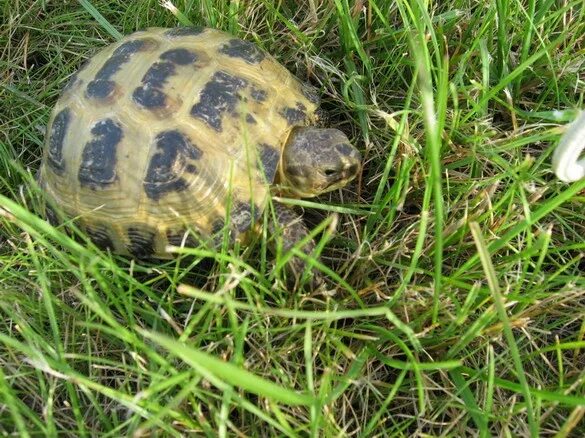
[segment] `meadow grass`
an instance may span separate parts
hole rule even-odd
[[[1,0],[0,70],[0,434],[24,436],[270,436],[583,436],[585,432],[585,261],[585,182],[559,183],[550,169],[550,156],[566,124],[582,106],[585,89],[585,8],[582,1],[368,0],[215,2],[210,0],[46,2]],[[42,198],[34,182],[50,110],[69,76],[96,50],[139,28],[187,24],[214,26],[261,45],[300,78],[318,87],[332,125],[344,131],[364,154],[364,169],[357,181],[342,191],[310,200],[283,200],[302,209],[317,238],[322,261],[312,260],[330,278],[329,294],[288,290],[280,271],[289,254],[268,254],[265,233],[247,247],[225,246],[217,252],[195,247],[177,250],[177,259],[159,263],[141,263],[100,251],[70,224],[54,228],[39,215]]]

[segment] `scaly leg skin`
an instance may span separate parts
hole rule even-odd
[[[285,253],[295,246],[297,243],[308,235],[308,231],[303,222],[302,217],[291,208],[275,201],[273,204],[276,221],[276,223],[269,212],[270,217],[268,230],[271,235],[269,239],[269,246],[272,252],[276,254],[278,246]],[[306,262],[300,257],[294,256],[289,259],[286,266],[289,285],[296,290],[299,286],[306,267]],[[307,273],[307,280],[310,288],[314,291],[325,283],[322,273],[314,268],[311,273]],[[315,247],[315,243],[312,239],[306,244],[300,248],[304,254],[310,255],[313,251]]]

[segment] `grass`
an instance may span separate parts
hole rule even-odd
[[[139,1],[3,2],[0,44],[0,434],[24,436],[179,436],[191,433],[212,436],[583,436],[585,407],[585,181],[564,185],[553,176],[549,160],[565,125],[583,105],[585,89],[585,11],[582,0],[551,1],[381,0],[288,2]],[[361,178],[345,190],[312,200],[288,201],[302,208],[322,247],[321,267],[333,285],[330,295],[288,290],[280,272],[288,253],[272,259],[262,236],[249,247],[224,247],[220,252],[185,247],[174,260],[161,263],[140,263],[102,252],[69,226],[53,228],[39,216],[41,197],[34,183],[49,113],[69,75],[98,48],[141,27],[189,24],[213,25],[261,45],[299,77],[320,88],[332,125],[345,131],[365,155]]]

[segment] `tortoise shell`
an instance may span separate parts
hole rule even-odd
[[[198,236],[208,238],[228,224],[235,238],[240,238],[257,223],[267,202],[279,165],[282,149],[292,128],[313,123],[318,102],[315,92],[297,79],[272,57],[251,43],[214,29],[204,28],[150,28],[132,34],[98,52],[71,79],[62,92],[50,116],[39,179],[49,198],[69,217],[74,217],[96,244],[119,253],[142,257],[168,258],[167,245],[180,245],[186,230],[194,230]]]

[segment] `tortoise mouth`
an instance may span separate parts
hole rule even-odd
[[[339,172],[334,173],[330,178],[329,181],[332,185],[339,183],[344,185],[352,181],[356,177],[359,170],[359,166],[358,162],[344,168]]]
[[[325,193],[333,191],[339,189],[344,188],[350,182],[355,179],[356,175],[355,173],[351,173],[345,174],[345,173],[340,175],[319,193]]]

